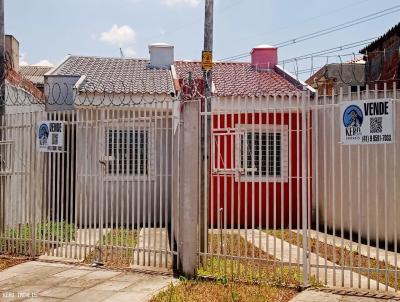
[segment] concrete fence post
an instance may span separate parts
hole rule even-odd
[[[200,139],[200,102],[185,102],[181,115],[180,132],[179,157],[179,211],[179,245],[178,252],[179,250],[180,269],[189,278],[195,276],[198,262],[198,216],[199,199]]]

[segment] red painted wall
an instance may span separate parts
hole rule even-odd
[[[227,128],[234,129],[239,124],[254,124],[255,132],[259,131],[259,125],[276,125],[277,131],[282,124],[288,127],[288,178],[283,183],[278,179],[277,183],[255,178],[255,182],[241,180],[240,183],[232,172],[228,174],[211,169],[210,182],[209,215],[209,224],[215,227],[224,227],[225,223],[229,227],[255,228],[262,227],[272,228],[275,224],[277,228],[295,227],[301,224],[301,189],[302,185],[301,144],[302,140],[301,133],[301,114],[293,113],[268,113],[247,113],[223,115],[215,115],[212,122],[213,134],[219,134],[223,136],[215,136],[213,155],[215,162],[220,156],[219,169],[232,169],[235,163],[235,135],[230,135]],[[311,201],[311,183],[310,181],[308,196]],[[311,139],[311,129],[306,135]],[[309,139],[309,150],[311,150],[311,142]]]

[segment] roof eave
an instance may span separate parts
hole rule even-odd
[[[297,87],[299,87],[301,86],[303,91],[311,91],[309,92],[314,93],[316,92],[316,90],[306,83],[300,80],[292,74],[279,65],[276,65],[275,68],[275,72],[282,76],[287,80],[293,84]]]

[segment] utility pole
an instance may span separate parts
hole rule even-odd
[[[4,11],[4,0],[0,0],[0,70],[0,76],[1,74],[0,83],[0,123],[5,113],[5,85],[6,75],[7,69],[6,71],[5,49],[5,32]],[[0,141],[2,137],[2,136],[1,132],[0,135]]]
[[[211,134],[211,114],[212,78],[212,62],[213,40],[213,20],[214,0],[205,0],[205,10],[204,33],[204,47],[202,55],[202,63],[204,83],[204,102],[202,105],[202,112],[206,113],[201,123],[201,144],[202,148],[201,169],[201,188],[200,205],[199,209],[200,213],[200,235],[200,252],[205,253],[207,252],[208,240],[208,222],[207,224],[208,209],[209,175],[208,170],[210,166],[209,162],[210,158],[209,153]],[[204,265],[205,259],[201,259]]]
[[[4,0],[0,0],[0,64],[1,68],[0,75],[0,126],[3,126],[4,117],[5,113],[5,77],[6,73],[5,54],[5,40],[4,17]],[[4,193],[3,195],[5,183],[2,181],[0,184],[0,208],[4,209]],[[2,214],[0,211],[0,232],[4,232],[4,210]],[[5,140],[5,132],[0,128],[0,142]],[[0,165],[2,165],[1,161],[2,159],[0,153]]]

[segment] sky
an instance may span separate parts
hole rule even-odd
[[[166,42],[175,46],[175,59],[200,60],[203,44],[204,0],[9,0],[5,0],[5,21],[6,33],[14,35],[20,42],[20,61],[24,64],[57,64],[69,54],[79,55],[120,57],[120,47],[125,57],[149,58],[148,45],[157,42]],[[215,0],[214,23],[214,59],[218,60],[239,54],[249,53],[254,46],[261,44],[275,44],[365,16],[400,4],[398,0],[338,0],[332,1],[310,0],[303,1],[287,0]],[[362,40],[380,36],[400,21],[400,11],[317,38],[280,48],[278,54],[281,60]],[[301,62],[301,67],[292,65],[285,67],[291,71],[317,67],[323,61],[309,60]],[[338,54],[349,54],[360,51],[360,47],[340,52]],[[247,57],[241,61],[248,61]]]

